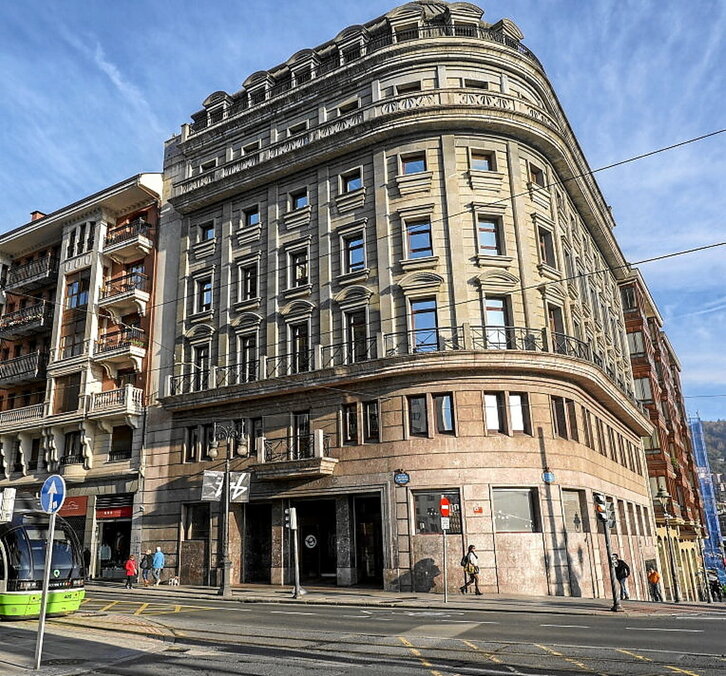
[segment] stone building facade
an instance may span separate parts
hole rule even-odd
[[[678,578],[678,590],[682,600],[699,600],[704,598],[702,538],[706,535],[702,504],[680,377],[680,363],[663,329],[663,320],[639,271],[633,271],[631,278],[621,283],[622,302],[637,398],[647,410],[653,427],[653,433],[643,439],[653,498],[662,490],[670,497],[665,506],[654,500],[654,510],[657,527],[658,558],[666,597],[674,598],[674,567]],[[671,518],[666,528],[665,509]]]
[[[32,221],[0,236],[0,264],[2,284],[0,331],[0,488],[13,486],[21,493],[36,494],[48,474],[59,473],[65,478],[68,496],[60,514],[68,519],[86,549],[93,577],[122,577],[124,560],[139,547],[145,406],[149,393],[151,296],[154,290],[157,234],[162,181],[159,173],[135,176],[47,215],[34,211]]]
[[[652,512],[641,437],[652,432],[648,417],[635,399],[618,284],[627,267],[612,233],[614,223],[539,60],[521,43],[521,31],[510,21],[483,22],[481,9],[468,3],[412,2],[362,26],[349,27],[325,45],[296,53],[285,64],[249,76],[238,93],[214,92],[166,147],[164,177],[169,203],[162,214],[166,281],[157,291],[157,329],[174,352],[160,351],[161,408],[153,412],[148,435],[144,538],[163,547],[184,582],[215,584],[220,550],[219,505],[199,500],[202,471],[221,468],[226,446],[213,443],[214,423],[233,424],[241,436],[233,449],[232,469],[252,472],[251,503],[233,506],[230,529],[234,582],[287,583],[291,574],[291,541],[282,519],[286,506],[299,509],[303,580],[374,584],[390,590],[443,591],[442,538],[437,507],[442,494],[452,502],[448,568],[450,589],[461,585],[460,553],[469,542],[477,546],[485,592],[605,596],[608,588],[604,539],[591,512],[592,492],[601,490],[615,503],[617,551],[634,565],[634,595],[645,595],[644,566],[655,558]],[[395,475],[408,475],[407,485],[396,484]]]

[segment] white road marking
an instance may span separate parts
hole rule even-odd
[[[539,626],[543,627],[547,627],[570,628],[578,628],[587,629],[591,628],[589,626],[579,625],[552,624],[540,624]]]
[[[705,630],[691,629],[663,628],[646,628],[630,627],[626,627],[627,630],[646,631],[654,631],[675,632],[698,633],[703,633]]]
[[[317,614],[312,612],[290,611],[280,611],[274,610],[269,612],[272,614],[276,614],[297,615],[301,615],[312,616]]]

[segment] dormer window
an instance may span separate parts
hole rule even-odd
[[[310,81],[312,76],[311,66],[306,67],[302,68],[295,72],[295,80],[298,85]]]
[[[354,45],[343,50],[342,54],[344,63],[348,63],[361,57],[361,49],[360,45]]]
[[[249,95],[250,105],[256,105],[261,103],[265,101],[266,97],[266,92],[264,88],[259,88],[261,89],[256,90]]]
[[[224,112],[222,108],[218,108],[208,113],[209,119],[209,124],[212,125],[222,121]]]
[[[397,42],[401,42],[409,40],[416,39],[419,37],[419,28],[417,24],[409,24],[407,25],[398,27],[395,31],[396,38]]]

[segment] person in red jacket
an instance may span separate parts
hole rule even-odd
[[[129,558],[126,562],[124,566],[126,574],[126,582],[125,589],[133,589],[133,582],[138,573],[138,569],[137,564],[135,560],[135,557],[132,553]]]

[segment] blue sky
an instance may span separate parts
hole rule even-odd
[[[161,169],[162,145],[213,90],[237,91],[249,73],[281,63],[299,49],[322,43],[350,24],[363,23],[390,10],[395,2],[348,3],[332,0],[193,2],[189,0],[126,0],[119,2],[26,0],[0,3],[0,219],[0,232],[27,222],[30,210],[51,211],[133,174]],[[509,17],[525,32],[525,43],[540,57],[593,169],[726,126],[726,61],[726,4],[720,0],[489,0],[482,0],[486,21]],[[629,261],[726,240],[726,138],[726,134],[597,175],[618,224],[616,235]],[[680,357],[689,412],[699,411],[703,419],[726,418],[726,395],[726,377],[726,251],[726,247],[641,267],[665,318],[666,329]]]

